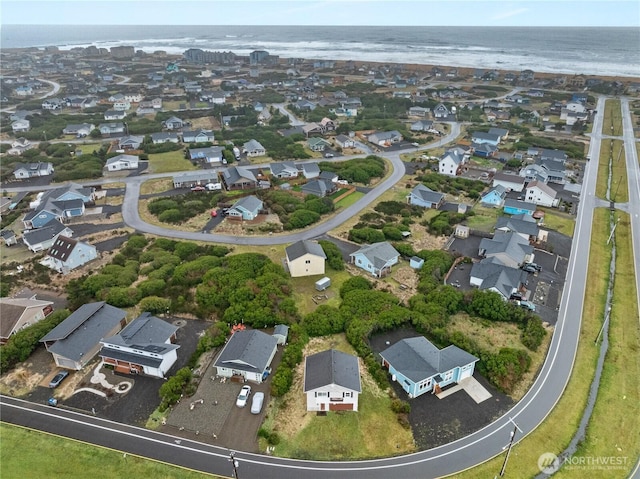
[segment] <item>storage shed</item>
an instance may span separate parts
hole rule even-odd
[[[331,281],[329,277],[324,277],[319,280],[315,282],[315,287],[317,291],[323,291],[327,289],[331,284]]]
[[[286,325],[280,324],[275,326],[273,335],[271,335],[277,339],[277,343],[278,345],[282,345],[286,344],[288,333],[289,327]]]
[[[410,259],[410,267],[414,269],[420,269],[423,267],[424,263],[424,259],[421,258],[416,256],[412,256]]]

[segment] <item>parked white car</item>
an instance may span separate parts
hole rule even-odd
[[[236,405],[236,406],[241,408],[245,407],[248,401],[248,399],[251,393],[251,386],[246,385],[244,386],[243,386],[237,398]]]
[[[264,399],[264,393],[262,392],[258,392],[253,396],[251,408],[250,412],[253,414],[259,414],[261,411],[263,405]]]

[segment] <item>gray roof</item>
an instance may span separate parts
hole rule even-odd
[[[498,135],[501,137],[508,135],[509,131],[510,130],[499,128],[497,128],[493,127],[495,128],[490,128],[489,131],[490,134]]]
[[[217,172],[214,170],[204,170],[202,171],[198,171],[186,172],[178,174],[173,177],[173,183],[182,183],[197,182],[211,180],[217,181]]]
[[[301,257],[307,254],[318,256],[326,260],[326,255],[321,245],[320,246],[317,242],[305,240],[301,240],[286,247],[285,249],[286,255],[289,261],[291,261]]]
[[[508,197],[505,201],[504,206],[507,207],[523,209],[523,208],[531,211],[535,211],[536,209],[537,208],[535,204],[509,198]]]
[[[510,182],[520,184],[524,184],[525,180],[524,178],[518,175],[502,173],[503,172],[495,172],[493,179],[495,183],[495,181],[499,181]]]
[[[256,182],[257,180],[255,176],[251,171],[246,168],[237,166],[239,167],[232,166],[222,171],[222,175],[226,185],[228,186],[239,181],[239,180],[243,178],[250,181]]]
[[[0,300],[0,309],[2,313],[0,316],[0,337],[5,338],[9,337],[15,326],[18,321],[27,309],[32,308],[37,308],[42,310],[48,306],[52,306],[54,302],[41,300],[24,298],[12,298],[2,297]]]
[[[472,139],[475,138],[490,141],[498,142],[500,138],[499,136],[500,135],[483,132],[473,132],[472,135]]]
[[[479,248],[485,251],[486,256],[504,253],[511,258],[517,263],[523,263],[525,255],[533,253],[534,248],[529,243],[529,241],[518,234],[514,232],[509,232],[497,231],[493,238],[483,238],[480,243]]]
[[[138,354],[130,352],[106,347],[102,347],[99,353],[99,356],[136,364],[156,368],[162,364],[163,358],[161,357],[155,357]]]
[[[215,366],[220,367],[237,369],[243,371],[261,373],[266,369],[274,351],[277,346],[277,338],[257,330],[242,330],[234,333],[227,343],[215,362]]]
[[[437,204],[445,198],[443,193],[436,192],[430,189],[422,184],[418,184],[411,192],[411,194],[427,202]]]
[[[319,165],[316,163],[307,163],[302,165],[303,167],[303,171],[308,174],[309,173],[318,173],[319,175],[320,170]]]
[[[389,242],[379,242],[373,244],[364,246],[355,252],[350,254],[351,257],[362,253],[374,266],[377,269],[381,269],[391,260],[399,256],[400,254]]]
[[[107,304],[103,301],[101,302],[84,304],[39,341],[44,342],[56,341],[47,348],[52,353],[77,361],[99,343],[107,333],[111,332],[126,316],[125,311]]]
[[[402,136],[399,132],[395,130],[390,131],[376,132],[368,136],[368,140],[372,142],[377,141],[383,141],[392,139]]]
[[[513,290],[518,288],[526,279],[527,273],[521,270],[503,265],[497,258],[486,258],[479,262],[472,265],[470,276],[476,278],[481,279],[482,283],[479,289],[484,290],[494,288],[498,290],[505,298],[509,298]]]
[[[332,181],[323,179],[313,179],[301,187],[301,191],[307,194],[312,194],[318,196],[323,197],[330,191],[334,188]]]
[[[122,160],[123,161],[130,162],[135,161],[139,161],[139,156],[135,155],[121,154],[107,159],[106,165],[117,163]]]
[[[513,231],[531,236],[537,236],[539,232],[539,229],[535,221],[530,215],[514,215],[513,217],[503,216],[498,217],[495,228],[496,230],[505,229],[511,231]],[[531,220],[525,220],[522,216],[531,218]]]
[[[257,140],[253,139],[252,139],[245,143],[244,142],[243,148],[247,150],[248,151],[261,150],[265,150],[265,149]]]
[[[145,312],[131,322],[119,333],[103,340],[104,345],[116,345],[129,347],[158,354],[163,354],[169,351],[179,348],[180,346],[166,342],[176,333],[178,327],[170,324],[165,321],[153,316],[149,313]],[[135,357],[139,356],[132,353]]]
[[[361,392],[360,374],[359,370],[358,357],[331,349],[305,357],[304,393],[318,388],[334,384],[354,391]]]
[[[159,132],[155,133],[150,134],[152,141],[162,140],[173,139],[178,139],[178,134],[175,132]]]
[[[275,326],[273,335],[280,335],[285,337],[286,338],[288,336],[289,326],[282,324],[280,324]]]
[[[451,149],[447,151],[446,151],[442,157],[440,157],[440,161],[447,159],[445,158],[450,158],[455,165],[459,165],[463,162],[464,158],[464,154],[463,154],[459,151],[456,149]]]
[[[244,197],[239,200],[233,205],[231,209],[236,209],[240,207],[248,211],[252,212],[260,209],[263,207],[263,203],[260,199],[255,196],[251,195],[251,196]]]
[[[297,175],[299,172],[296,166],[293,162],[289,161],[285,161],[279,162],[270,163],[270,169],[272,174],[277,176],[281,174],[286,171],[288,171]]]
[[[44,226],[40,228],[26,231],[23,234],[23,240],[28,244],[33,246],[51,239],[66,229],[68,228],[59,221],[55,219],[53,219]]]
[[[379,354],[396,370],[415,382],[446,372],[454,368],[478,361],[478,358],[461,349],[456,346],[452,345],[440,350],[423,336],[400,340]]]

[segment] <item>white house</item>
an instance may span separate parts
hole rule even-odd
[[[133,155],[122,154],[108,159],[106,163],[106,169],[109,171],[134,170],[138,168],[139,162],[139,156]]]
[[[501,172],[497,172],[494,176],[492,186],[494,187],[499,185],[504,187],[508,191],[514,191],[519,192],[523,191],[525,182],[525,178],[518,175],[512,174],[506,174]]]
[[[26,119],[19,119],[11,123],[11,127],[13,132],[15,133],[22,132],[26,132],[30,130],[30,121]]]
[[[53,311],[53,302],[40,300],[34,298],[12,298],[2,297],[0,300],[0,309],[2,313],[0,316],[0,344],[5,344],[12,335],[25,328],[34,324],[43,319]]]
[[[307,356],[305,360],[304,391],[307,398],[307,411],[358,411],[358,401],[361,388],[359,365],[357,357],[332,349]]]
[[[534,180],[527,185],[525,198],[527,202],[546,207],[553,207],[557,206],[559,201],[556,191],[546,184],[540,181]]]
[[[248,157],[265,156],[266,152],[265,148],[255,139],[251,139],[251,140],[243,144],[243,149]]]
[[[146,312],[135,319],[117,334],[100,341],[102,347],[99,354],[104,364],[112,365],[116,372],[128,374],[140,374],[160,378],[164,378],[177,359],[177,350],[180,346],[175,344],[177,327]]]
[[[439,173],[444,175],[451,176],[457,176],[462,172],[462,168],[464,164],[468,161],[468,156],[456,150],[449,150],[439,159]]]

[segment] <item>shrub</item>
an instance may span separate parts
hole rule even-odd
[[[346,280],[342,285],[340,289],[340,295],[341,299],[345,298],[346,294],[354,290],[371,290],[373,287],[372,283],[365,278],[360,276],[355,276]]]
[[[320,240],[318,243],[320,244],[324,252],[327,257],[327,262],[330,268],[336,271],[340,271],[344,270],[344,263],[341,251],[333,242],[326,240]]]
[[[410,406],[409,402],[399,399],[398,400],[397,398],[392,400],[391,405],[391,410],[395,413],[409,414],[411,410],[411,406]]]

